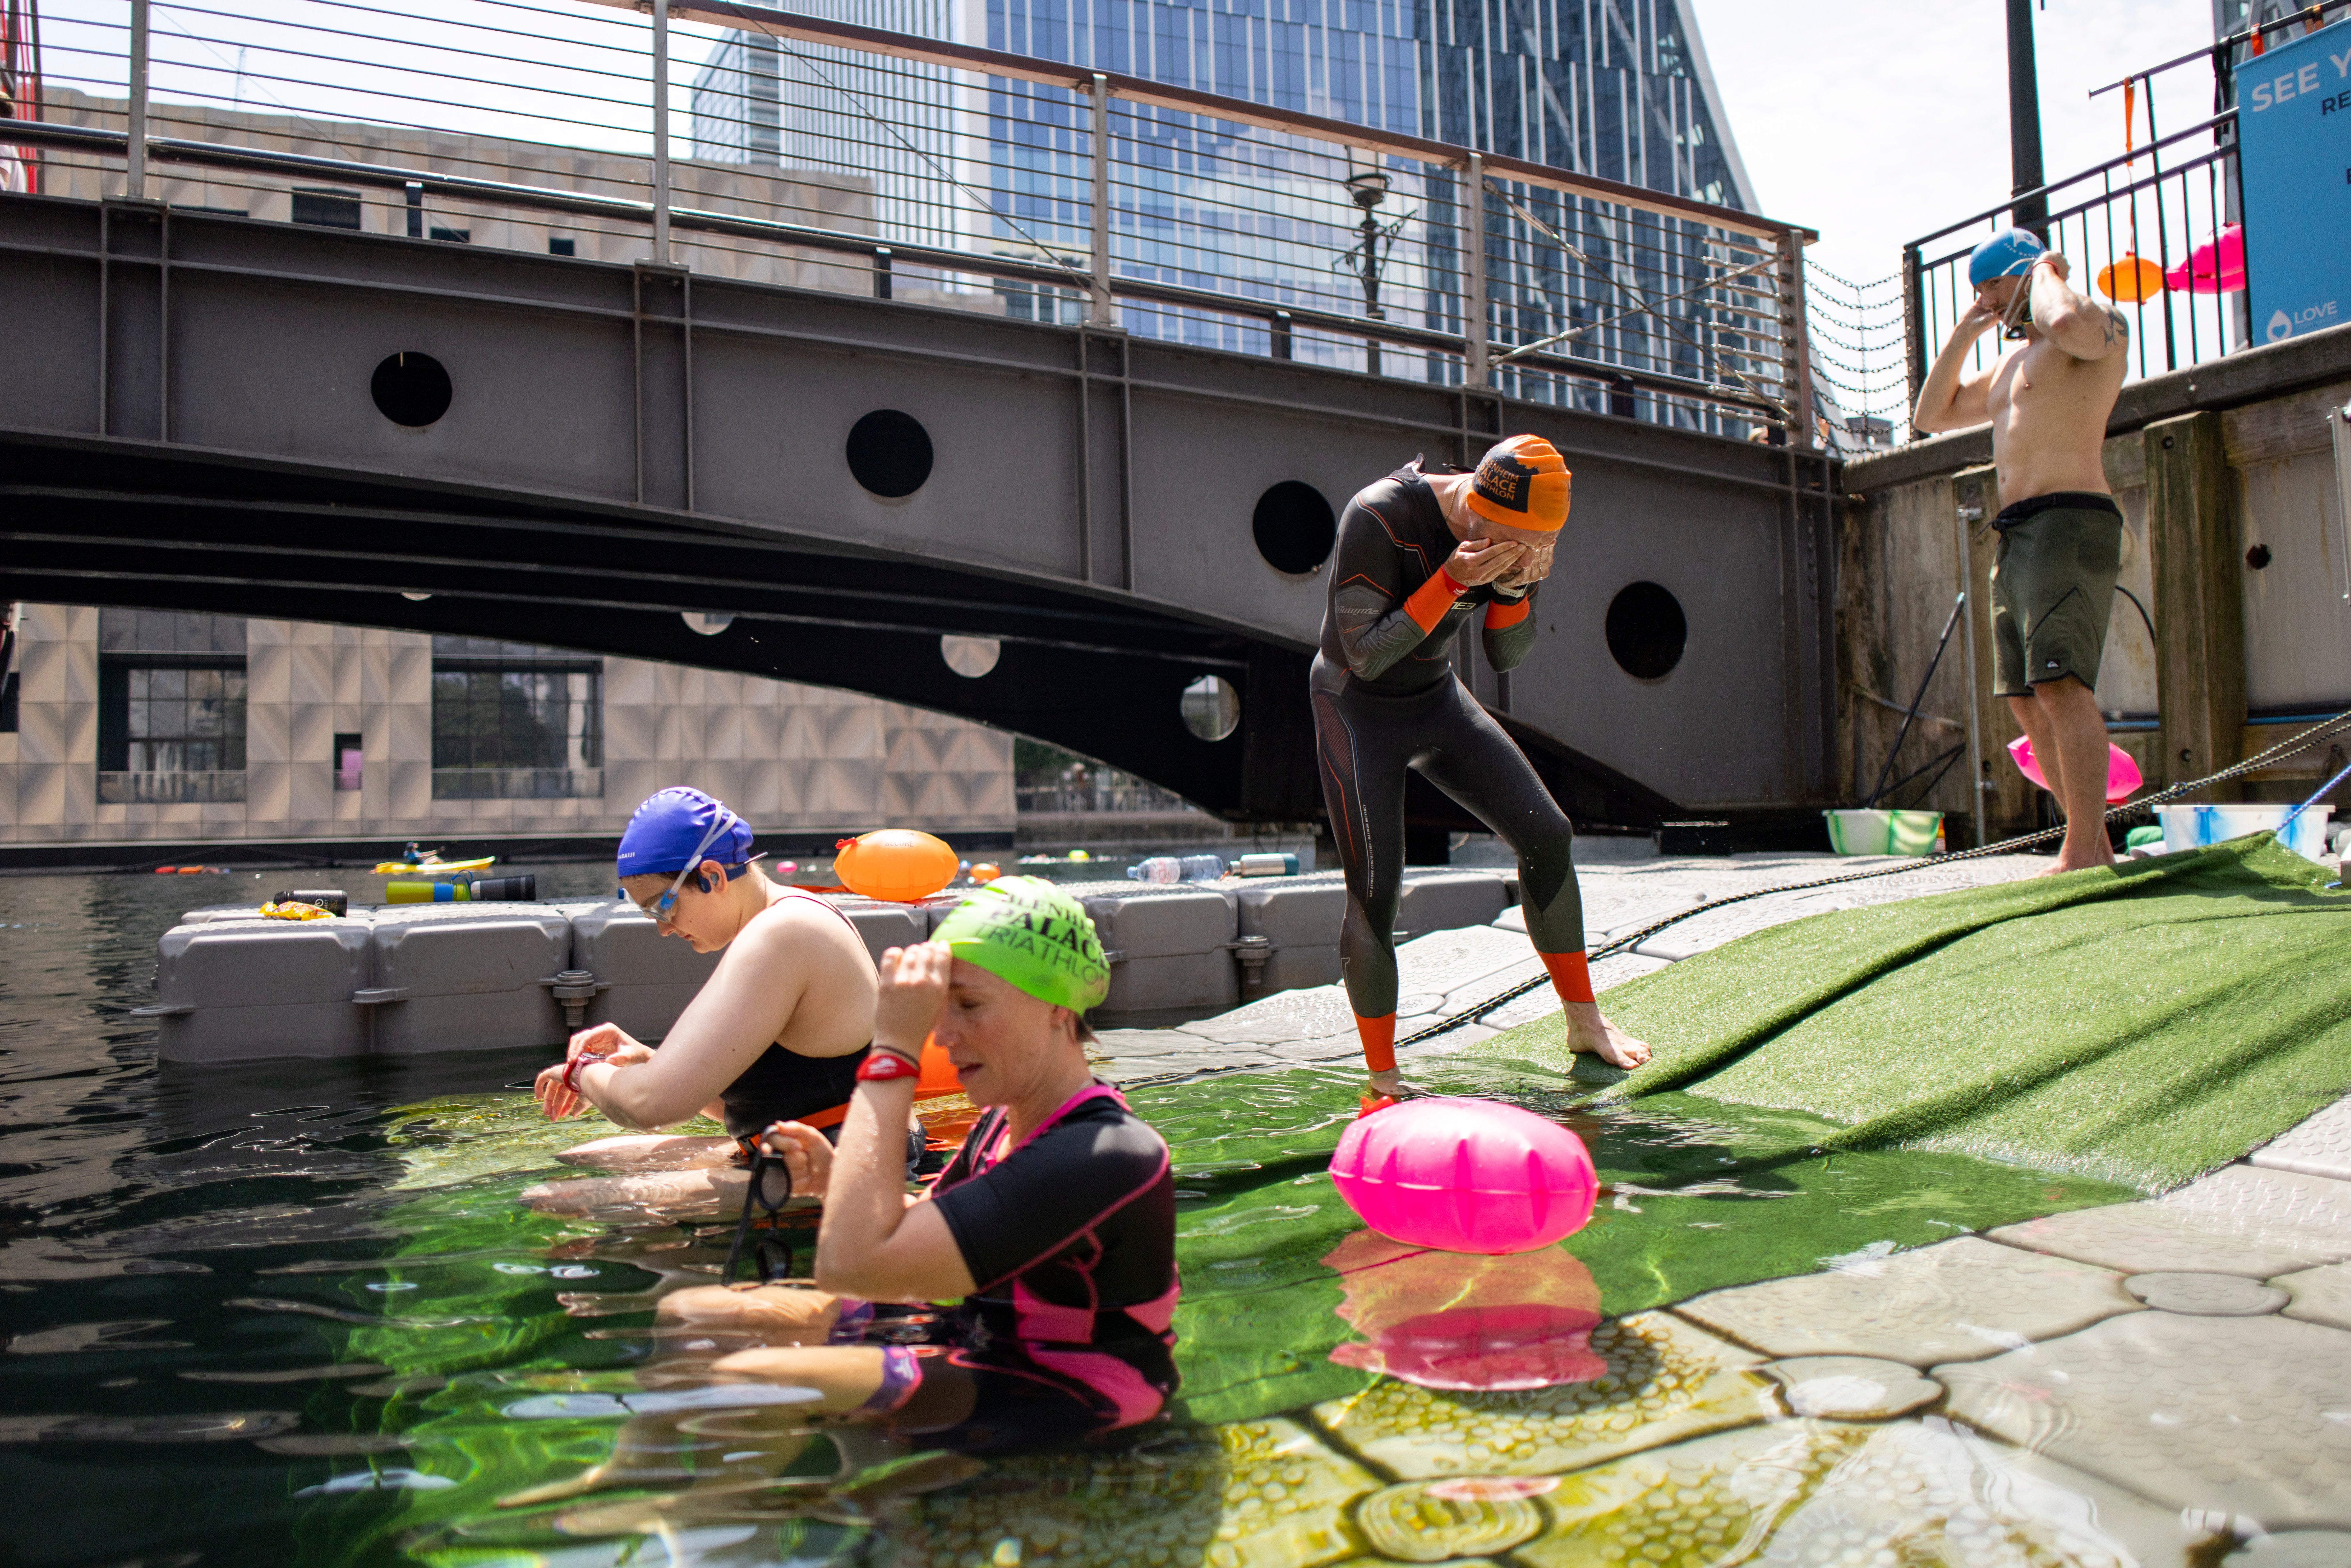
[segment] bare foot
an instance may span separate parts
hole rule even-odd
[[[2045,876],[2062,875],[2076,871],[2113,865],[2116,858],[2102,831],[2087,846],[2078,846],[2069,838],[2062,847],[2055,864],[2039,874]]]
[[[1646,1063],[1652,1055],[1648,1044],[1622,1031],[1605,1019],[1596,1004],[1569,1004],[1565,1006],[1568,1047],[1571,1052],[1593,1054],[1608,1064],[1631,1071]]]

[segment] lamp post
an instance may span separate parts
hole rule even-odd
[[[2037,89],[2037,69],[2032,22],[2032,0],[2006,0],[2012,183],[2012,196],[2038,190],[2045,183]],[[2011,209],[2012,225],[2032,231],[2048,244],[2046,197],[2016,204]]]
[[[1343,184],[1361,211],[1358,243],[1345,255],[1344,261],[1362,284],[1366,317],[1373,321],[1385,320],[1385,312],[1379,301],[1380,277],[1387,256],[1392,250],[1397,232],[1410,214],[1384,225],[1374,214],[1390,191],[1390,175],[1376,167],[1351,173]],[[1366,373],[1380,374],[1380,344],[1375,339],[1365,339]]]

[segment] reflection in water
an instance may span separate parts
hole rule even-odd
[[[1588,1337],[1601,1319],[1598,1286],[1581,1260],[1557,1247],[1505,1256],[1472,1255],[1415,1248],[1364,1229],[1350,1236],[1322,1260],[1340,1273],[1345,1295],[1337,1312],[1367,1338],[1332,1349],[1330,1359],[1343,1365],[1388,1375],[1428,1388],[1491,1391],[1536,1388],[1590,1381],[1604,1375],[1607,1365],[1588,1346]]]

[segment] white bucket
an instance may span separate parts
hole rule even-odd
[[[2219,843],[2264,831],[2276,831],[2294,807],[2281,803],[2161,806],[2156,809],[2164,831],[2164,850],[2171,852]],[[2326,857],[2326,826],[2333,809],[2314,805],[2299,815],[2280,841],[2288,848],[2315,862]]]
[[[1844,809],[1824,810],[1832,850],[1839,855],[1887,855],[1925,856],[1938,852],[1941,812],[1877,809]]]

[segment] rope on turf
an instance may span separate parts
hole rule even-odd
[[[1896,865],[1759,889],[1702,903],[1667,916],[1587,954],[1593,963],[1632,948],[1681,921],[1735,904],[1792,892],[1817,889],[1895,875],[1928,867],[2008,853],[2062,837],[2065,830],[2062,825],[1984,846],[1905,861]],[[2176,785],[2141,800],[2113,807],[2105,813],[2105,821],[2113,822],[2258,769],[2351,730],[2351,708],[2299,734],[2231,767],[2202,779]],[[1470,1023],[1550,983],[1549,975],[1538,975],[1458,1014],[1424,1028],[1395,1042],[1398,1049],[1423,1042]]]

